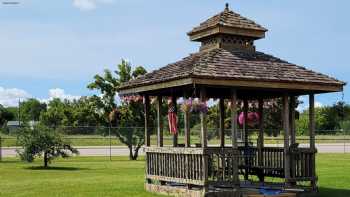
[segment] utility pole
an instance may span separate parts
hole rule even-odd
[[[20,128],[21,124],[21,115],[20,106],[21,102],[19,97],[18,99],[18,123]]]

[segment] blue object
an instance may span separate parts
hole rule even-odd
[[[260,194],[261,194],[268,196],[272,196],[281,194],[282,191],[280,190],[272,189],[263,188],[259,189]]]

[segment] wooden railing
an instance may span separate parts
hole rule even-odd
[[[261,157],[256,147],[240,147],[236,150],[229,147],[224,148],[216,147],[199,148],[167,147],[145,147],[146,157],[146,178],[152,180],[203,186],[210,184],[232,184],[237,183],[237,168],[239,173],[245,175],[256,175],[259,177],[277,177],[284,178],[284,149],[279,147],[263,147]],[[314,180],[313,161],[315,151],[305,148],[299,148],[290,152],[291,162],[291,181]]]
[[[204,185],[206,178],[206,170],[203,166],[205,165],[205,156],[202,148],[184,148],[162,147],[149,147],[145,149],[146,155],[146,178],[154,180],[172,182],[187,184],[200,185]]]
[[[305,181],[312,180],[316,179],[315,175],[314,162],[316,151],[308,148],[298,148],[297,150],[291,151],[291,164],[292,162],[291,169],[291,178],[295,181]]]

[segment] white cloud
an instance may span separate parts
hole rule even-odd
[[[96,9],[98,4],[108,4],[113,3],[113,0],[73,0],[73,6],[74,6],[80,9],[80,10],[87,11],[88,11]]]
[[[299,96],[299,101],[300,99],[303,103],[298,105],[297,111],[302,112],[305,110],[308,110],[309,109],[309,105],[308,96],[301,96],[300,98]],[[325,105],[320,102],[316,101],[315,100],[315,105],[313,106],[317,107],[315,108],[322,107]]]
[[[11,106],[17,106],[18,104],[18,100],[21,99],[21,100],[26,99],[31,97],[31,95],[24,90],[15,88],[8,88],[0,87],[0,104],[6,107]]]
[[[81,96],[72,95],[68,94],[66,94],[64,89],[59,88],[55,88],[53,89],[49,89],[48,96],[50,97],[47,99],[42,99],[43,102],[47,102],[52,100],[56,98],[58,98],[62,100],[66,100],[64,99],[70,100],[79,99]]]

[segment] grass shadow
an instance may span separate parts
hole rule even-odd
[[[350,196],[350,189],[331,188],[323,187],[319,187],[319,197],[343,197]]]
[[[84,168],[72,167],[63,167],[51,166],[47,167],[41,166],[32,166],[30,167],[25,167],[25,169],[34,170],[49,170],[66,171],[73,171],[88,170],[88,168]]]

